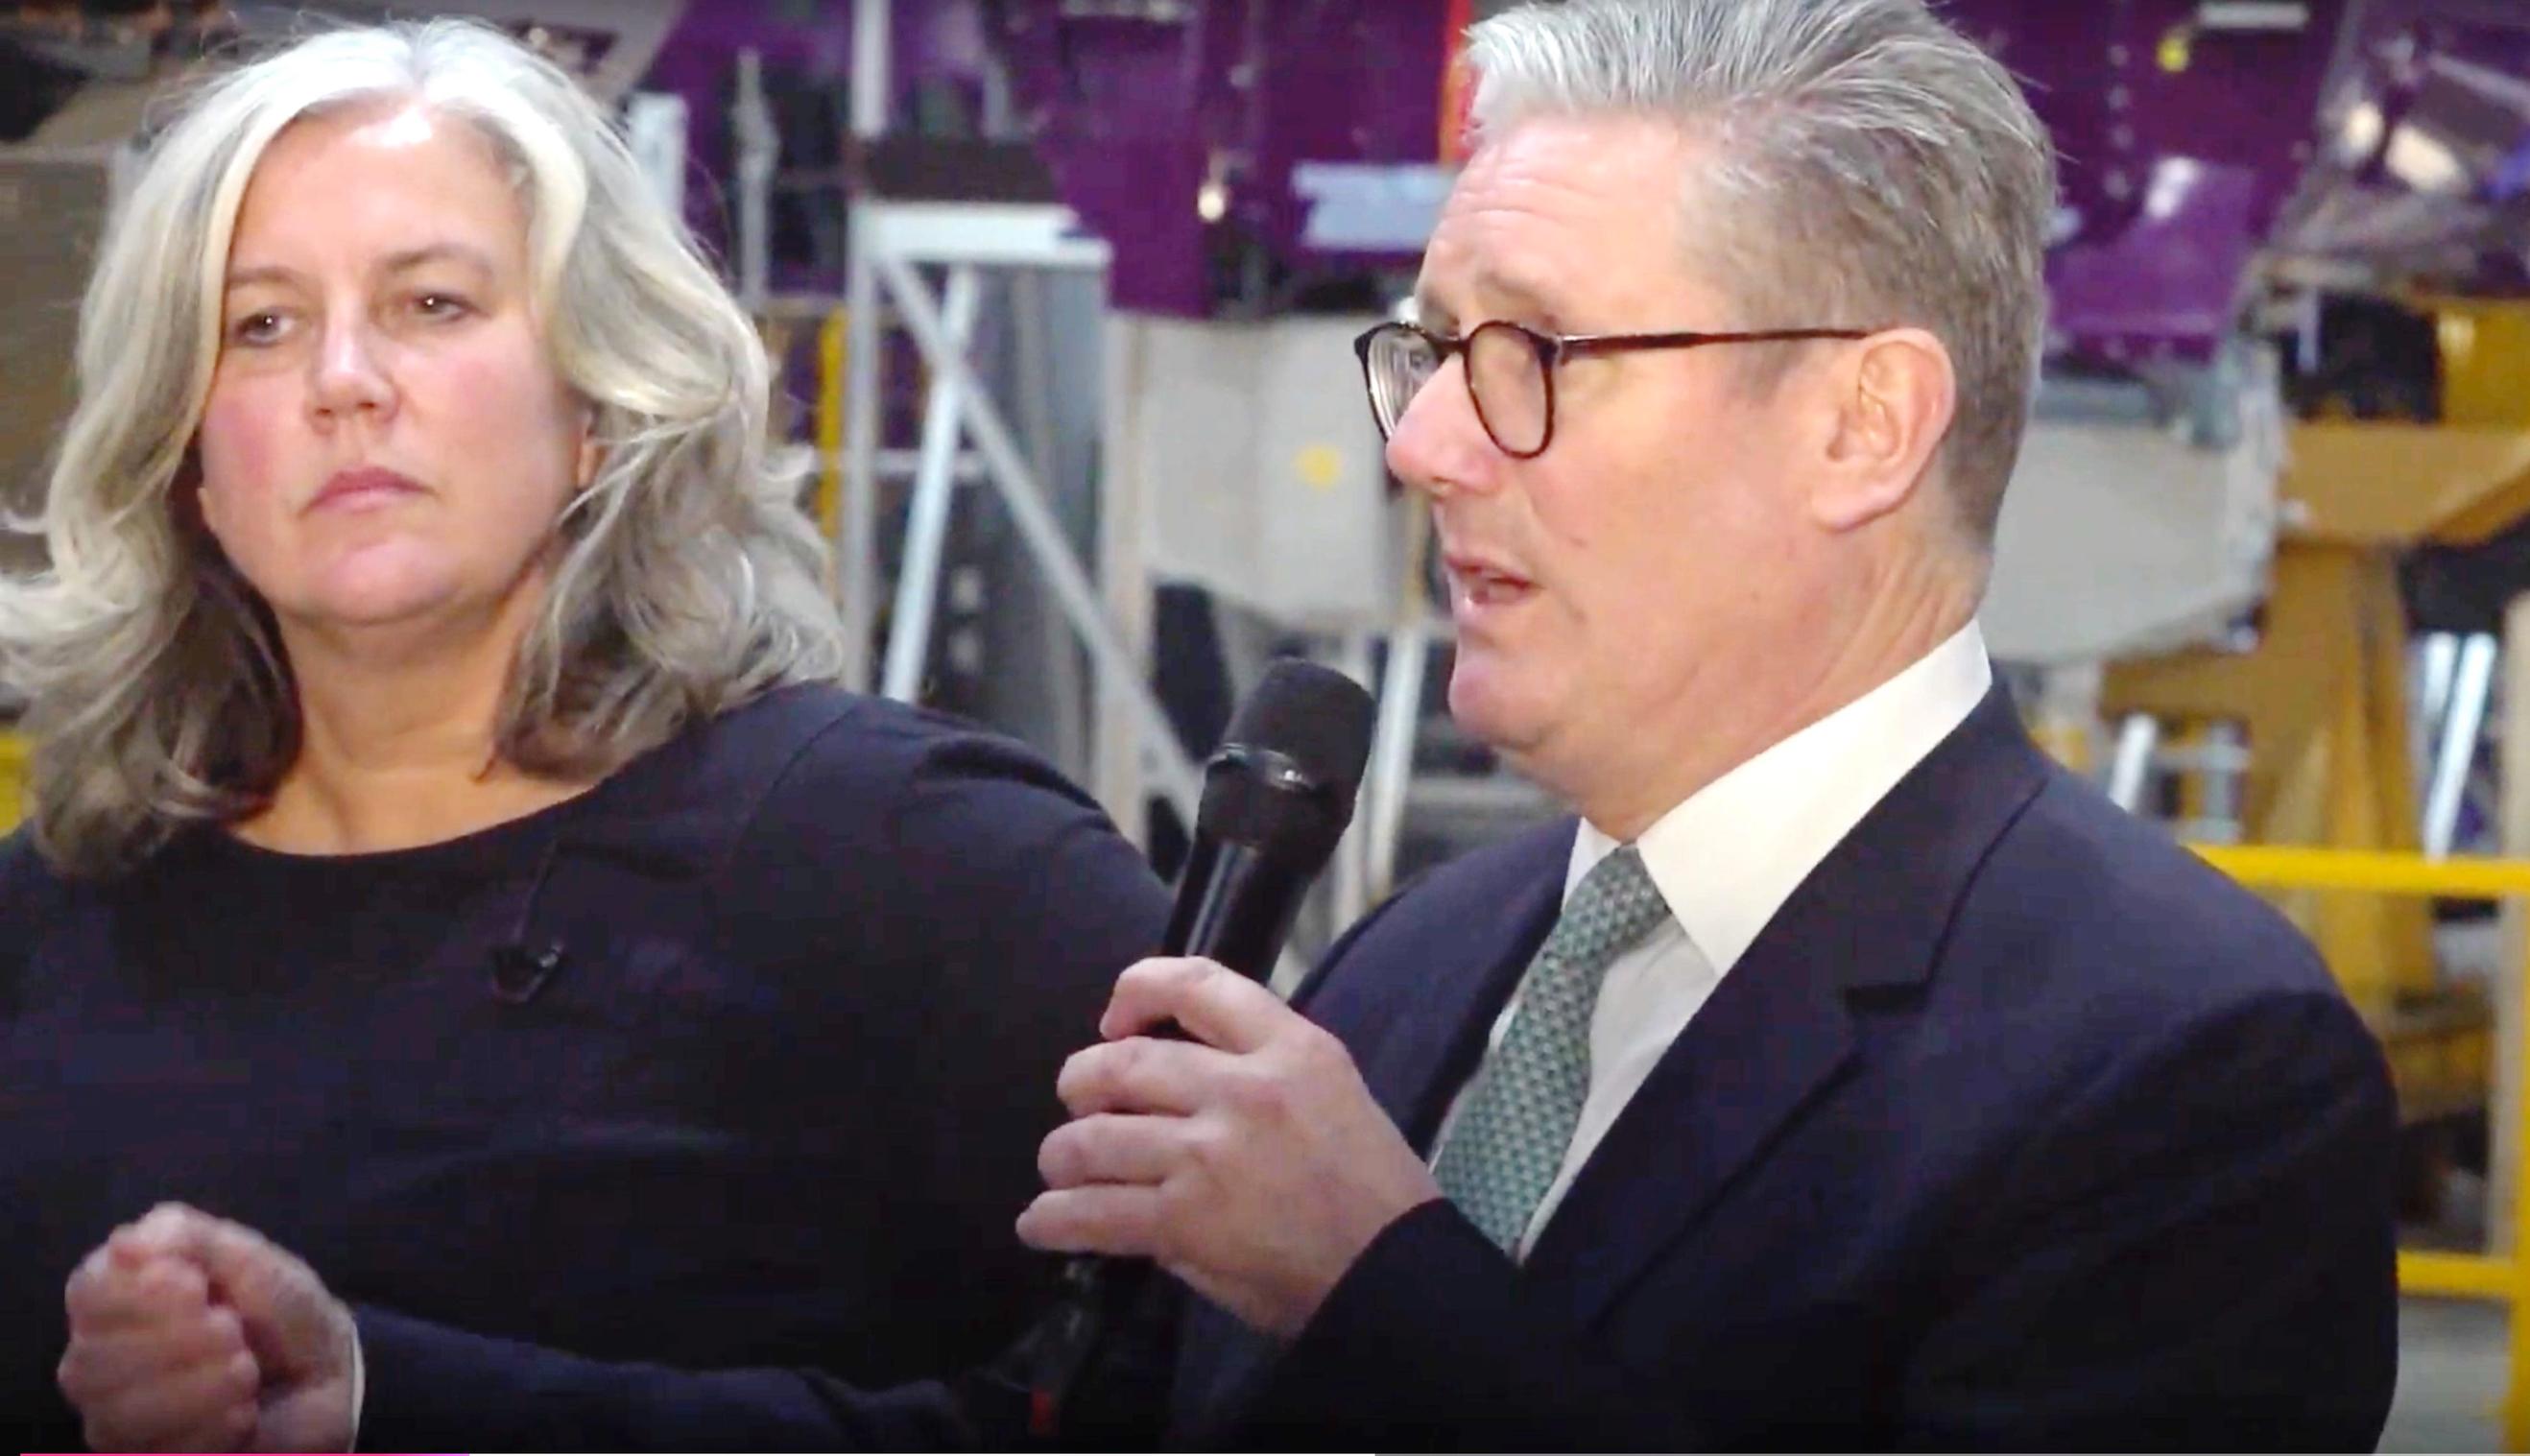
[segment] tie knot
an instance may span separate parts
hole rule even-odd
[[[1634,847],[1626,844],[1605,857],[1586,874],[1566,905],[1545,950],[1560,959],[1593,965],[1609,961],[1652,931],[1671,912]]]

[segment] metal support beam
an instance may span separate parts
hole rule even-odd
[[[761,311],[769,295],[769,195],[779,166],[780,142],[762,84],[761,55],[748,48],[738,55],[737,97],[731,114],[736,140],[739,205],[737,262],[739,298],[750,311]]]
[[[935,376],[928,398],[881,686],[883,696],[909,703],[917,699],[930,646],[932,622],[939,595],[941,567],[957,486],[954,469],[961,444],[960,424],[962,408],[962,375]],[[980,283],[974,267],[953,267],[947,282],[944,325],[950,346],[962,357],[971,345],[980,305]]]
[[[856,691],[867,691],[871,684],[870,644],[875,631],[875,606],[879,571],[876,544],[882,330],[880,293],[874,255],[878,241],[861,205],[852,208],[847,289],[846,406],[844,436],[843,498],[836,548],[837,594],[845,631],[846,683]]]
[[[2459,635],[2448,633],[2428,633],[2411,647],[2414,690],[2410,725],[2410,741],[2420,786],[2429,779],[2432,765],[2431,745],[2437,741],[2447,712],[2459,652]]]
[[[851,124],[853,137],[866,140],[880,136],[886,129],[892,85],[892,0],[855,0],[852,44]]]
[[[1339,844],[1328,873],[1326,887],[1332,914],[1331,936],[1340,932],[1369,911],[1374,894],[1371,882],[1371,826],[1359,812],[1357,785],[1356,812]],[[1368,685],[1372,678],[1373,634],[1353,631],[1337,639],[1331,664],[1356,683]]]
[[[1405,805],[1411,779],[1415,739],[1432,644],[1432,628],[1419,610],[1388,637],[1371,754],[1362,791],[1360,818],[1365,839],[1367,897],[1374,904],[1394,892]]]
[[[1083,571],[1000,410],[976,378],[970,362],[952,343],[948,323],[911,261],[882,251],[872,259],[899,316],[919,347],[939,385],[954,381],[967,427],[1013,521],[1095,664],[1101,679],[1131,715],[1141,749],[1160,789],[1191,825],[1199,797],[1199,777],[1134,658],[1104,615],[1097,591]]]
[[[2432,778],[2427,792],[2421,837],[2424,855],[2433,859],[2447,858],[2451,852],[2468,775],[2481,738],[2493,687],[2499,644],[2494,634],[2472,634],[2462,644],[2442,725]]]
[[[2149,778],[2159,735],[2159,724],[2149,714],[2135,713],[2126,716],[2120,724],[2105,793],[2113,802],[2132,813],[2140,809]]]

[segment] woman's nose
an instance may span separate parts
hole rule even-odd
[[[356,416],[382,414],[392,407],[395,391],[371,330],[365,323],[357,321],[327,326],[315,355],[310,392],[311,409],[321,418],[335,420]]]

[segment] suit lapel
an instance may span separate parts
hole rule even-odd
[[[1328,954],[1319,973],[1294,995],[1292,1005],[1346,1041],[1369,1092],[1417,1149],[1427,1155],[1450,1104],[1480,1060],[1491,1027],[1559,911],[1576,824],[1567,820],[1528,833],[1444,870],[1445,881],[1392,899]],[[1224,1443],[1228,1426],[1247,1405],[1247,1389],[1267,1372],[1280,1347],[1212,1305],[1190,1297],[1174,1396],[1174,1444],[1199,1448]],[[1349,976],[1346,966],[1359,958],[1375,969]]]
[[[1791,895],[1659,1063],[1574,1180],[1526,1260],[1539,1288],[1558,1290],[1579,1322],[1593,1320],[1637,1274],[1702,1217],[1854,1055],[1855,1035],[1846,997],[1858,988],[1917,986],[1927,979],[1957,902],[1988,849],[2044,781],[2045,765],[2021,733],[2007,696],[1998,687],[1939,748],[1894,788]]]
[[[1399,924],[1374,926],[1363,939],[1413,946],[1411,968],[1348,984],[1338,975],[1321,993],[1295,1001],[1306,1014],[1348,1041],[1368,1089],[1415,1148],[1427,1154],[1452,1099],[1481,1059],[1489,1032],[1559,912],[1575,826],[1567,820],[1505,846],[1501,858],[1433,905],[1398,904]],[[1330,957],[1331,970],[1346,958]]]
[[[1762,935],[1664,1056],[1582,1168],[1532,1249],[1527,1264],[1541,1286],[1564,1290],[1579,1322],[1592,1318],[1609,1295],[1698,1218],[1731,1181],[1853,1053],[1853,1032],[1835,983],[1811,935]]]

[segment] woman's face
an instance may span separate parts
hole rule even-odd
[[[202,517],[232,563],[272,608],[288,636],[404,643],[518,622],[542,588],[559,512],[597,464],[584,411],[552,366],[530,300],[525,210],[489,142],[468,125],[400,101],[300,121],[278,136],[258,163],[244,197],[225,275],[221,346],[197,440]]]

